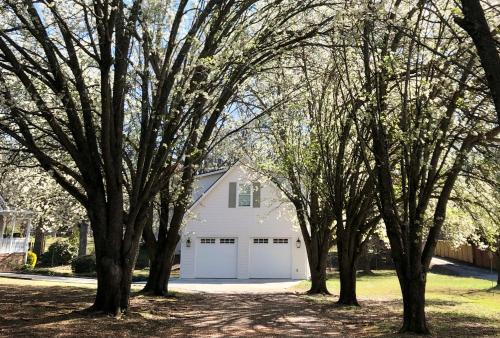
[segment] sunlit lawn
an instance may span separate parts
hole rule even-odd
[[[500,289],[495,288],[495,282],[474,278],[467,278],[429,273],[428,278],[426,296],[426,308],[428,316],[434,325],[444,326],[439,330],[444,332],[446,326],[457,325],[457,321],[467,321],[476,322],[479,326],[481,321],[488,322],[500,330]],[[401,294],[397,277],[393,271],[378,271],[371,275],[359,275],[357,279],[357,294],[362,306],[364,301],[371,300],[385,301],[390,300],[401,301]],[[338,277],[334,274],[326,283],[332,295],[338,295],[340,288]],[[299,290],[307,290],[310,284],[307,280],[298,285]],[[330,301],[328,297],[316,297],[316,301]],[[440,320],[431,320],[436,318]]]
[[[32,285],[42,288],[51,287],[66,287],[79,288],[92,289],[96,289],[96,284],[80,283],[72,283],[53,281],[36,281],[18,278],[8,278],[0,277],[0,286],[14,287],[26,287]]]

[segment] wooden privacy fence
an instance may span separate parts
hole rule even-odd
[[[469,263],[479,267],[490,268],[491,266],[496,270],[496,261],[498,258],[498,256],[494,254],[493,255],[488,251],[482,250],[467,244],[461,245],[457,247],[453,246],[450,242],[441,240],[442,241],[438,241],[435,252],[435,255],[440,257],[449,258]],[[490,259],[491,255],[492,257],[491,261]]]

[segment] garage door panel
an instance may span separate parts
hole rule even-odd
[[[250,278],[291,278],[291,241],[286,238],[254,238],[250,240],[249,265],[249,274]]]
[[[199,238],[197,243],[196,254],[196,263],[195,270],[197,278],[236,278],[237,274],[237,238]]]

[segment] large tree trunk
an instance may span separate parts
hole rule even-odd
[[[361,229],[353,224],[347,225],[342,221],[343,215],[339,213],[337,216],[337,226],[336,230],[337,236],[337,244],[339,265],[340,283],[340,293],[338,303],[340,305],[359,306],[356,294],[356,266],[359,255],[362,249],[362,238],[360,233]]]
[[[177,233],[177,236],[168,237],[164,240],[158,242],[154,258],[151,263],[150,271],[147,283],[143,291],[154,295],[163,296],[168,295],[168,283],[171,273],[175,251],[180,236]]]
[[[106,314],[115,315],[113,316],[119,315],[122,310],[121,306],[122,304],[121,300],[122,292],[121,287],[122,283],[123,271],[122,267],[119,262],[112,257],[106,256],[102,256],[97,252],[101,251],[96,247],[97,282],[98,281],[96,298],[92,307],[91,310],[97,312],[102,312]]]
[[[326,285],[327,275],[326,271],[328,254],[322,254],[317,250],[313,250],[312,254],[309,258],[310,265],[311,279],[311,286],[309,290],[308,289],[308,294],[330,294],[328,290]]]
[[[124,232],[124,222],[122,205],[119,194],[113,201],[116,203],[109,202],[100,206],[96,203],[93,209],[88,210],[94,237],[96,259],[97,285],[97,291],[94,303],[89,310],[93,312],[103,313],[115,316],[128,311],[129,306],[130,288],[132,279],[132,275],[138,250],[143,225],[133,228],[140,229],[140,233],[130,231]],[[140,213],[135,220],[137,222],[145,222]]]
[[[170,216],[171,206],[168,191],[164,190],[160,195],[160,223],[158,233],[157,241],[152,231],[152,222],[149,222],[144,230],[143,235],[148,251],[148,253],[151,258],[151,265],[147,283],[142,292],[159,296],[164,296],[168,295],[168,284],[171,273],[176,246],[180,239],[179,233],[186,210],[186,205],[181,204],[174,206],[171,219]],[[150,219],[152,216],[152,209],[150,212]]]
[[[87,249],[88,229],[88,225],[86,222],[82,222],[78,225],[79,231],[79,244],[78,255],[79,257],[87,255]]]
[[[45,234],[43,230],[43,225],[42,220],[40,220],[35,230],[35,239],[33,247],[33,251],[39,258],[45,251]]]
[[[120,250],[109,246],[104,249],[96,244],[96,259],[97,281],[98,281],[96,297],[94,303],[90,309],[93,312],[100,312],[116,316],[123,312],[127,312],[129,307],[130,289],[132,279],[133,269],[138,248],[138,244],[132,243],[128,254],[120,255]]]
[[[356,295],[356,259],[355,255],[350,255],[346,253],[341,253],[339,250],[339,262],[340,284],[340,294],[338,304],[343,305],[350,305],[359,306]]]
[[[328,252],[330,248],[330,231],[325,228],[320,235],[319,231],[312,232],[310,244],[306,242],[306,250],[308,258],[311,276],[311,286],[307,294],[330,294],[327,288],[326,282],[327,278],[327,274],[326,272],[328,260]]]
[[[121,310],[124,312],[128,311],[130,298],[131,286],[133,277],[133,273],[136,262],[137,256],[139,249],[139,245],[141,236],[140,235],[127,240],[126,238],[124,247],[130,250],[125,250],[128,254],[123,253],[122,270],[123,271],[120,289],[121,293],[120,300],[121,304],[120,305]]]
[[[417,276],[412,278],[401,278],[399,279],[403,297],[404,313],[404,319],[402,328],[400,329],[400,333],[410,332],[420,334],[428,334],[429,332],[426,321],[425,308],[425,297],[426,277],[426,273],[421,273]]]
[[[310,294],[330,294],[327,288],[326,282],[327,278],[326,270],[318,269],[320,270],[311,269],[311,286],[307,293]]]

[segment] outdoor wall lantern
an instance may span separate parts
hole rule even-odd
[[[301,241],[299,237],[296,242],[296,247],[299,248],[301,247]]]
[[[191,240],[189,236],[186,241],[186,247],[191,247]]]

